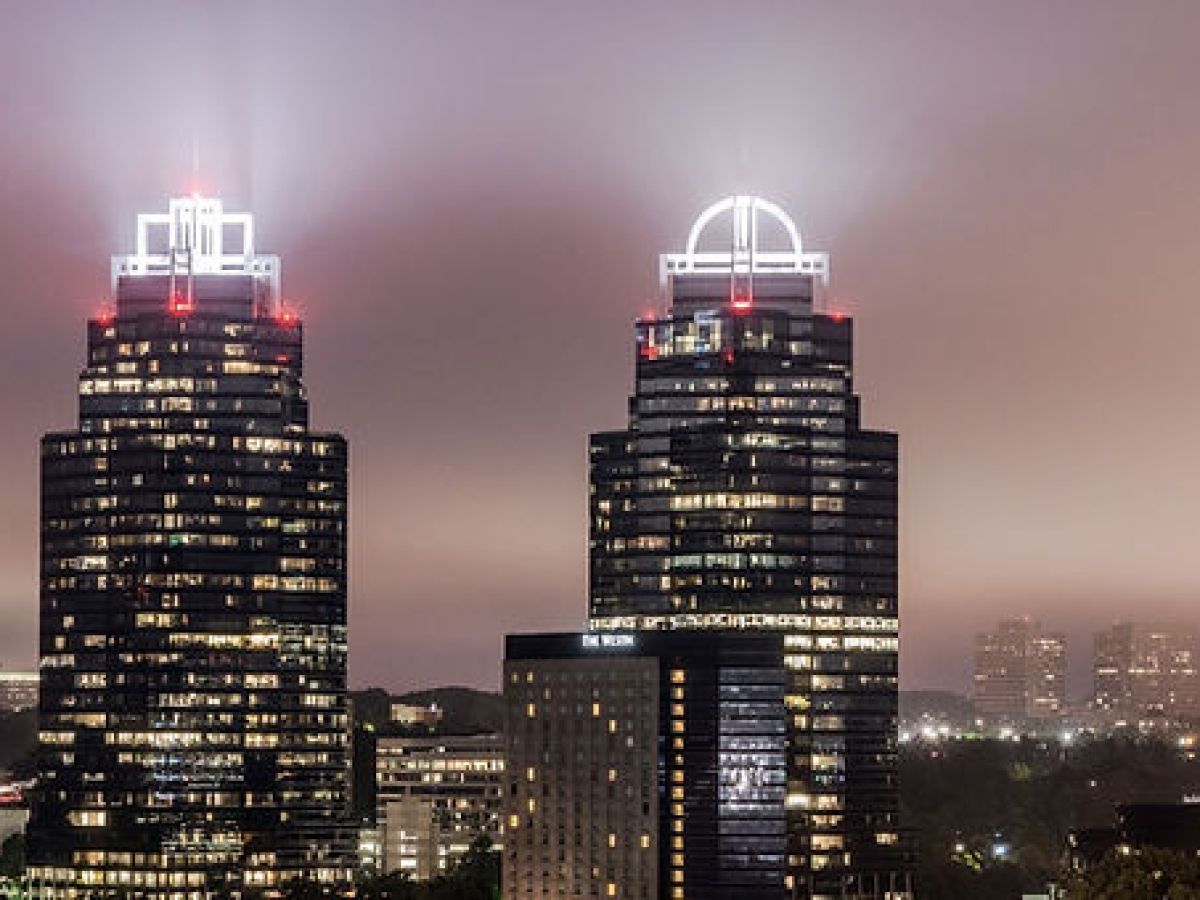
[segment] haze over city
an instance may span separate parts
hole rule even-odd
[[[0,475],[0,660],[32,667],[36,643],[37,435],[72,423],[86,318],[107,299],[109,255],[132,248],[134,215],[196,189],[256,215],[260,248],[282,255],[284,294],[304,315],[315,424],[344,430],[351,443],[351,681],[400,687],[458,681],[495,686],[503,632],[580,628],[586,613],[586,434],[622,424],[633,370],[632,319],[657,307],[657,253],[680,249],[694,215],[718,197],[743,191],[773,198],[794,215],[808,247],[831,253],[833,303],[856,319],[856,377],[867,425],[901,433],[902,679],[905,687],[965,687],[970,634],[1005,614],[1030,612],[1079,641],[1117,616],[1189,615],[1200,592],[1191,515],[1200,501],[1200,425],[1196,413],[1200,205],[1194,170],[1200,151],[1196,6],[1164,3],[1138,18],[1123,3],[895,4],[865,9],[761,4],[748,16],[725,4],[579,5],[222,4],[24,7],[0,35],[0,262],[8,289],[0,348],[5,417]]]

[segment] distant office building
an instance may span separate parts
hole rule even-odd
[[[1045,720],[1061,717],[1066,711],[1066,667],[1065,636],[1043,632],[1039,623],[1029,617],[1001,620],[994,632],[977,635],[975,641],[975,662],[973,682],[973,699],[978,710],[988,718],[1011,720]]]
[[[1065,635],[1061,633],[1048,634],[1037,633],[1031,636],[1028,664],[1029,690],[1027,701],[1027,715],[1034,720],[1061,718],[1067,711],[1066,685],[1067,681],[1067,660]]]
[[[37,672],[8,671],[0,670],[0,713],[19,712],[36,707],[38,698],[39,676]]]
[[[390,708],[390,721],[395,724],[406,727],[420,727],[430,729],[436,728],[441,722],[443,718],[443,712],[436,704],[425,706],[401,703],[391,703]]]
[[[1161,726],[1200,716],[1200,677],[1197,670],[1197,629],[1193,625],[1178,623],[1125,622],[1095,635],[1094,654],[1095,710],[1107,724],[1123,723],[1145,727]]]
[[[506,826],[502,884],[505,900],[527,900],[534,897],[592,897],[781,900],[786,897],[787,815],[787,682],[781,634],[657,631],[638,633],[520,635],[507,638],[504,677],[507,753]],[[814,796],[793,799],[827,815]]]
[[[476,837],[487,837],[498,848],[502,843],[501,811],[504,767],[503,743],[498,735],[479,735],[424,737],[381,737],[376,747],[377,799],[377,823],[381,872],[399,871],[421,880],[445,873],[455,860],[465,854]]]
[[[41,447],[40,746],[28,851],[30,874],[42,898],[82,898],[117,892],[146,900],[205,900],[225,891],[272,887],[301,876],[330,884],[351,876],[355,837],[346,824],[346,445],[341,435],[311,431],[302,372],[302,325],[280,300],[278,258],[256,254],[251,216],[225,214],[219,200],[172,199],[167,215],[139,215],[137,253],[113,259],[113,305],[88,322],[87,360],[79,379],[77,428],[44,436]]]
[[[382,863],[382,849],[380,841],[380,831],[378,827],[371,825],[361,825],[358,830],[358,869],[360,873],[367,875],[376,875],[381,871]]]
[[[897,841],[899,810],[896,770],[898,638],[897,527],[898,440],[894,433],[863,427],[853,380],[853,322],[822,298],[829,257],[803,248],[796,226],[781,208],[759,197],[737,196],[717,202],[695,220],[684,251],[660,257],[663,311],[637,320],[635,383],[624,428],[591,436],[590,627],[597,632],[674,629],[737,629],[785,636],[788,646],[788,890],[798,898],[876,898],[905,889],[905,857]]]

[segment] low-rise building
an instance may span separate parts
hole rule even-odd
[[[390,721],[397,725],[409,727],[423,727],[431,730],[437,727],[443,720],[443,711],[436,703],[428,706],[392,702],[390,706]]]
[[[18,712],[36,708],[38,700],[39,674],[35,671],[12,671],[0,670],[0,713]]]
[[[380,737],[376,746],[377,812],[379,868],[383,873],[401,871],[417,879],[427,879],[447,871],[455,859],[463,855],[477,837],[486,836],[497,848],[502,842],[501,802],[504,764],[502,739],[496,734]]]
[[[14,834],[24,833],[30,814],[28,808],[24,806],[0,804],[0,844]]]

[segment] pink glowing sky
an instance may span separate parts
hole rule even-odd
[[[73,424],[75,376],[84,356],[84,319],[106,296],[109,254],[130,248],[135,213],[164,207],[167,196],[198,188],[257,214],[261,246],[283,255],[285,291],[307,318],[308,380],[316,425],[345,431],[352,443],[352,676],[356,684],[496,683],[502,632],[579,627],[585,607],[585,435],[621,424],[632,371],[632,320],[655,294],[657,253],[681,247],[693,216],[715,197],[746,191],[771,197],[793,213],[810,246],[831,252],[837,301],[857,317],[857,375],[867,425],[899,430],[902,443],[903,676],[906,687],[965,687],[970,634],[1005,613],[1030,612],[1072,636],[1078,688],[1090,631],[1121,615],[1192,616],[1200,596],[1196,512],[1200,507],[1200,357],[1193,349],[1200,322],[1200,53],[1200,7],[1193,3],[1022,2],[770,3],[478,3],[7,4],[0,40],[0,269],[4,274],[0,367],[5,425],[0,431],[0,661],[32,665],[36,624],[37,436]]]

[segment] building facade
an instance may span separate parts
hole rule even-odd
[[[380,737],[376,745],[377,815],[381,872],[387,873],[400,871],[422,881],[446,872],[480,838],[485,838],[497,849],[503,845],[501,810],[504,766],[503,742],[497,734],[416,737]]]
[[[978,711],[990,720],[1016,722],[1059,719],[1066,713],[1066,683],[1067,667],[1065,637],[1058,633],[1045,633],[1038,622],[1028,617],[1000,620],[995,631],[976,636],[972,696]]]
[[[250,216],[226,214],[217,199],[172,199],[168,214],[138,216],[138,252],[113,260],[113,305],[88,322],[88,358],[79,380],[78,426],[42,440],[39,777],[29,834],[29,874],[39,896],[53,898],[120,896],[190,900],[276,886],[298,876],[336,883],[351,872],[355,834],[346,824],[346,443],[340,435],[311,431],[302,376],[302,325],[280,300],[278,259],[256,254]]]
[[[5,803],[0,799],[0,845],[12,836],[24,832],[29,818],[29,809],[18,805]]]
[[[786,682],[781,635],[706,631],[659,631],[642,633],[524,635],[507,638],[504,677],[507,752],[505,846],[502,883],[505,900],[553,897],[592,897],[781,900],[786,896]]]
[[[1095,635],[1093,668],[1094,686],[1094,708],[1102,723],[1109,726],[1122,724],[1146,729],[1163,728],[1200,716],[1200,676],[1197,671],[1197,630],[1194,625],[1182,623],[1124,622]]]
[[[432,730],[437,728],[444,716],[443,711],[435,704],[427,706],[392,702],[390,706],[389,718],[391,723],[404,727],[414,727]]]
[[[37,707],[39,676],[37,672],[6,671],[0,670],[0,713],[19,712]]]
[[[829,267],[826,254],[805,252],[793,222],[775,204],[741,195],[713,204],[694,223],[685,252],[660,259],[665,311],[636,322],[635,388],[625,429],[593,435],[591,442],[590,626],[596,631],[695,628],[765,631],[784,635],[788,675],[788,889],[794,897],[875,897],[907,895],[908,865],[899,838],[896,742],[898,642],[896,434],[862,428],[853,378],[851,319],[822,306],[821,293]],[[713,250],[703,246],[714,223],[726,215],[731,224],[728,240]],[[784,250],[763,249],[771,229],[781,235]]]

